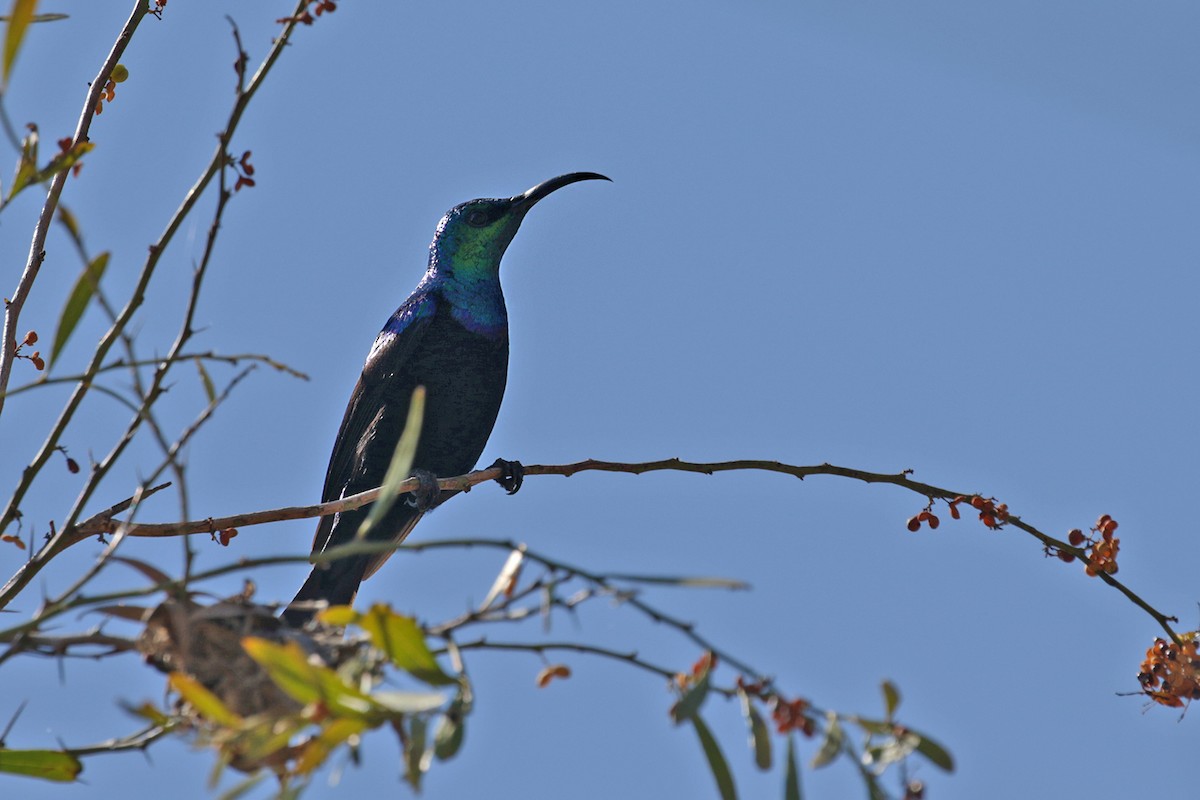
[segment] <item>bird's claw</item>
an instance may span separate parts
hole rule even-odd
[[[498,458],[491,466],[491,468],[499,468],[502,472],[501,476],[495,479],[506,491],[510,495],[514,494],[522,487],[524,475],[524,466],[518,461],[510,461]]]
[[[440,492],[437,477],[427,470],[415,469],[411,477],[418,479],[419,485],[406,500],[407,504],[415,508],[421,513],[425,513],[436,505]]]

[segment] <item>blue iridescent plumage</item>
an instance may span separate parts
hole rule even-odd
[[[508,357],[507,313],[499,278],[499,262],[530,207],[555,190],[580,180],[608,179],[594,173],[572,173],[554,178],[512,198],[472,200],[452,208],[440,221],[431,246],[428,270],[410,297],[390,317],[373,344],[347,408],[332,452],[321,500],[326,502],[377,487],[382,481],[404,426],[413,389],[426,387],[425,415],[413,470],[448,478],[473,469],[494,426],[505,388]],[[361,581],[375,571],[388,556],[353,556],[315,567],[284,616],[291,624],[300,624],[312,615],[316,600],[338,605],[352,602]],[[352,541],[370,506],[321,518],[314,540],[314,554]],[[427,509],[412,502],[396,502],[368,536],[383,541],[402,541]],[[454,492],[442,492],[432,503],[445,502]]]

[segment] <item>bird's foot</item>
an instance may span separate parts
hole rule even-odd
[[[518,461],[510,461],[498,458],[489,468],[499,468],[502,472],[501,476],[495,479],[506,491],[510,495],[515,494],[522,486],[525,471],[523,465]]]
[[[437,476],[427,470],[417,469],[412,472],[412,477],[418,480],[419,486],[411,493],[411,497],[407,498],[405,502],[423,514],[433,508],[437,503],[440,493]]]

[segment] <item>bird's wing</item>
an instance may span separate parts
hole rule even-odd
[[[348,404],[331,456],[322,495],[323,502],[375,487],[381,483],[402,429],[412,391],[411,380],[404,380],[406,365],[422,341],[437,310],[438,298],[433,293],[413,294],[396,312],[375,341]],[[333,545],[351,541],[357,529],[355,513],[322,517],[314,538],[313,551],[320,552]]]

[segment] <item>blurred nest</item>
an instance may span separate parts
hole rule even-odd
[[[277,717],[298,712],[301,705],[282,691],[270,678],[264,669],[246,653],[241,642],[247,637],[256,637],[278,643],[295,642],[321,664],[336,668],[358,649],[345,643],[340,630],[317,626],[302,630],[289,628],[276,617],[274,608],[252,603],[247,593],[205,607],[188,598],[169,599],[145,615],[145,628],[135,643],[147,662],[163,672],[180,672],[190,676],[219,698],[228,709],[244,717],[259,715]]]

